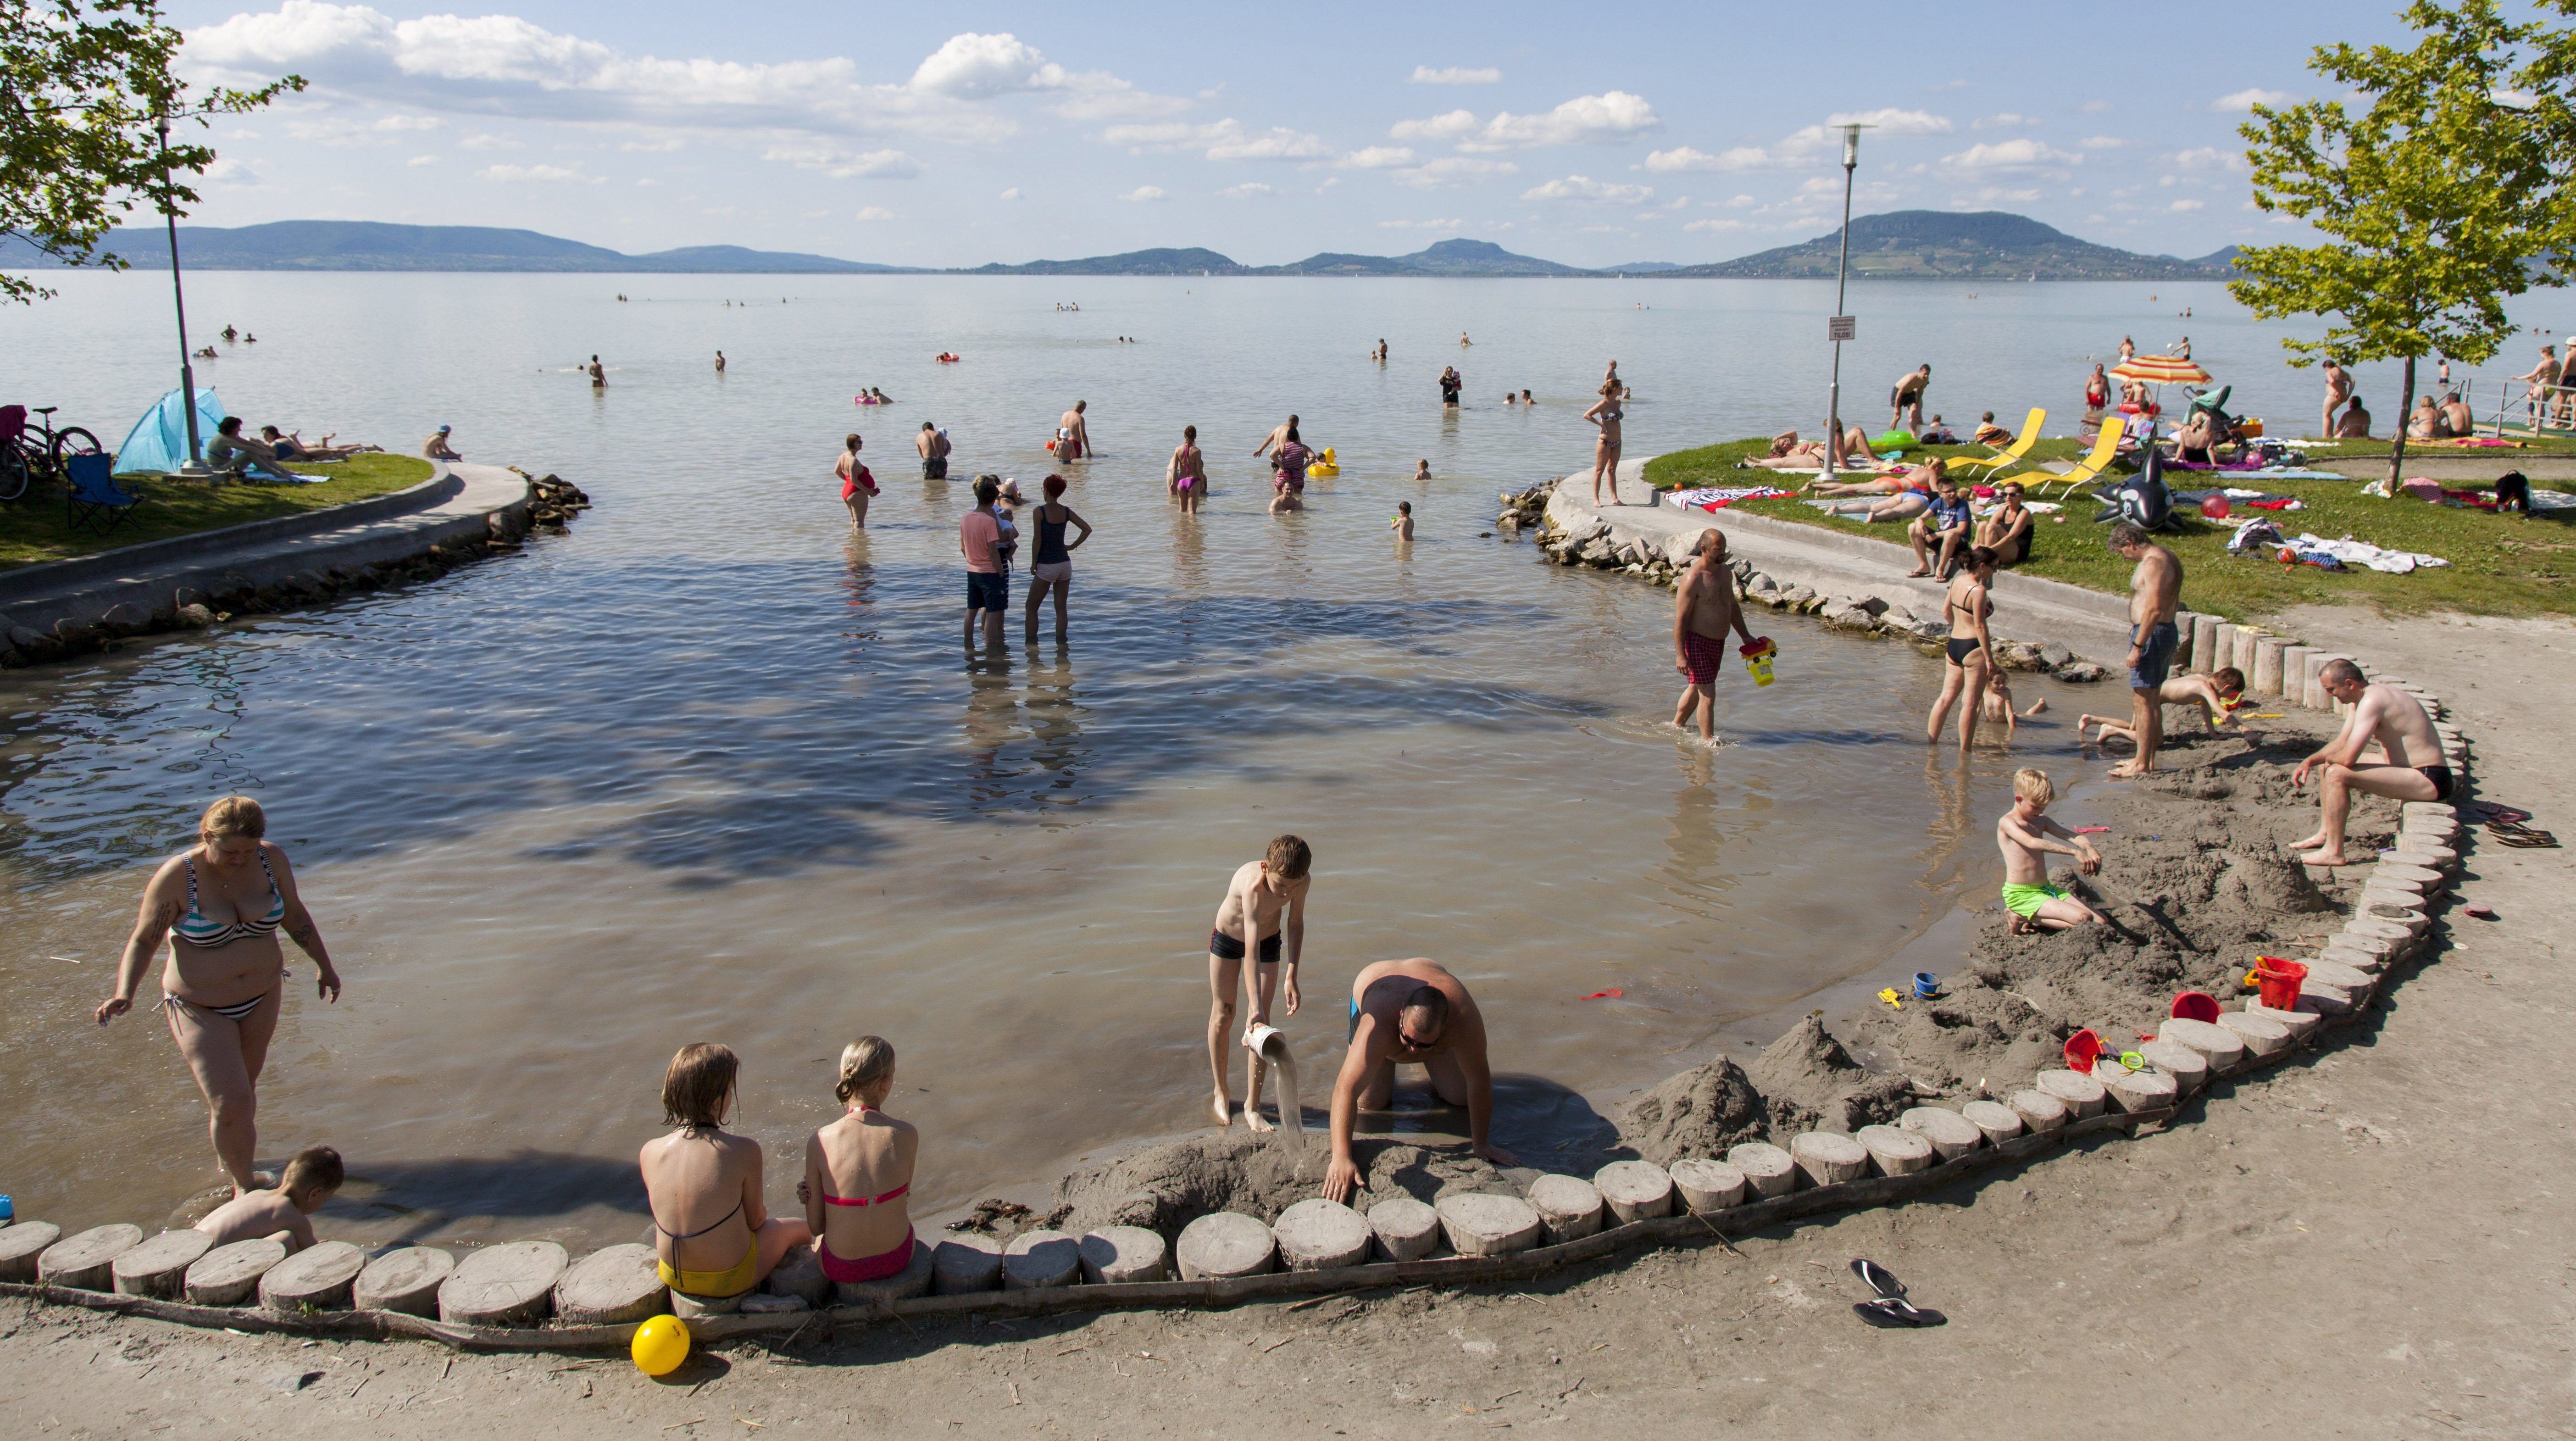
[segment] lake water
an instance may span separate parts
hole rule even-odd
[[[1940,669],[1911,651],[1775,617],[1780,683],[1728,680],[1715,754],[1673,733],[1668,596],[1625,580],[1558,569],[1489,532],[1497,495],[1586,463],[1588,391],[1612,355],[1633,387],[1631,456],[1799,424],[1821,411],[1829,286],[1752,283],[298,275],[192,276],[191,333],[256,332],[198,370],[235,414],[407,448],[443,421],[469,458],[563,473],[598,502],[570,534],[428,584],[62,667],[0,675],[0,1078],[15,1136],[0,1182],[25,1216],[149,1220],[212,1179],[202,1105],[156,1018],[92,1025],[143,880],[217,793],[261,797],[349,987],[338,1007],[317,1004],[301,957],[262,1095],[262,1159],[333,1143],[360,1179],[334,1222],[351,1235],[627,1239],[637,1222],[634,1148],[658,1131],[658,1076],[678,1044],[722,1039],[745,1055],[743,1127],[770,1147],[775,1204],[805,1131],[831,1115],[832,1058],[856,1034],[883,1033],[902,1055],[896,1110],[925,1129],[920,1209],[950,1206],[1104,1144],[1186,1128],[1204,1114],[1205,931],[1232,868],[1290,829],[1317,848],[1303,1014],[1279,1020],[1325,1076],[1352,971],[1371,959],[1428,954],[1462,972],[1492,1017],[1504,1143],[1540,1141],[1701,1052],[1721,1029],[1873,971],[1995,877],[1988,831],[2016,764],[2072,754],[2062,727],[1960,765],[1915,740]],[[1923,358],[1952,422],[2045,402],[2071,421],[2088,358],[2182,332],[2250,411],[2300,414],[2318,387],[2210,285],[1860,288],[1846,395],[1872,394]],[[1077,466],[1068,500],[1099,528],[1076,562],[1074,643],[986,658],[962,652],[955,522],[976,471],[1039,479],[1056,413],[1086,398],[1100,457]],[[74,274],[53,302],[0,316],[0,391],[115,439],[172,380],[165,280]],[[1299,517],[1272,519],[1254,443],[1292,410],[1344,463]],[[1199,425],[1216,493],[1195,521],[1166,505],[1160,469],[1184,422]],[[884,487],[864,538],[850,536],[829,465],[855,427]],[[952,430],[957,482],[921,482],[907,441],[925,418]],[[1414,502],[1422,538],[1406,551],[1384,532],[1395,501]],[[1433,379],[1445,362],[1466,373],[1468,406],[1444,412]],[[573,367],[597,351],[612,383],[594,394]],[[2087,695],[2041,684],[2065,718]],[[899,403],[852,407],[865,384]]]

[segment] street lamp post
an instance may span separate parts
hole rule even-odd
[[[1850,220],[1859,131],[1869,126],[1854,123],[1838,126],[1843,132],[1843,167],[1846,173],[1846,193],[1843,214],[1835,312],[1828,325],[1833,348],[1832,377],[1830,388],[1824,478],[1829,481],[1837,475],[1836,457],[1840,446],[1839,395],[1839,368],[1841,343],[1857,334],[1853,319],[1845,310],[1845,293],[1847,285]]]
[[[192,361],[185,325],[185,312],[174,210],[168,192],[167,140],[169,124],[166,112],[156,117],[156,131],[162,163],[164,190],[162,201],[167,229],[179,343],[182,357],[181,386],[189,453],[188,463],[179,472],[182,476],[201,477],[211,474],[202,462],[203,453],[194,392]]]

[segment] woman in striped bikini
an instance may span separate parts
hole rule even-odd
[[[317,965],[317,996],[336,1003],[342,985],[315,923],[300,900],[292,868],[282,849],[264,841],[264,813],[255,800],[235,795],[216,801],[201,818],[198,844],[163,864],[147,885],[135,928],[126,945],[112,995],[94,1014],[101,1025],[130,1010],[149,963],[165,936],[172,942],[161,985],[169,1027],[209,1106],[212,1143],[237,1196],[260,1187],[252,1169],[256,1146],[256,1087],[280,1013],[285,965],[275,933],[282,928]]]
[[[798,1186],[823,1272],[837,1284],[856,1284],[896,1277],[910,1264],[915,1244],[906,1199],[920,1144],[916,1128],[882,1111],[894,1083],[895,1053],[889,1042],[870,1034],[852,1042],[842,1053],[835,1093],[848,1109],[843,1118],[820,1129],[808,1140],[804,1179]]]

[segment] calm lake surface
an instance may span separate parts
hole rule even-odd
[[[316,1002],[300,955],[262,1096],[262,1161],[327,1142],[359,1178],[333,1216],[353,1236],[629,1238],[639,1216],[633,1152],[657,1131],[659,1074],[678,1044],[721,1039],[745,1055],[742,1126],[769,1147],[776,1206],[848,1038],[879,1032],[902,1056],[896,1111],[922,1125],[925,1214],[1120,1140],[1186,1129],[1205,1113],[1205,935],[1230,870],[1291,829],[1318,852],[1301,1015],[1284,1021],[1311,1073],[1329,1076],[1351,973],[1371,959],[1428,954],[1462,972],[1492,1017],[1503,1143],[1536,1146],[1705,1050],[1719,1030],[1875,970],[1996,876],[1988,830],[2017,764],[2071,765],[2070,715],[2097,694],[2043,684],[2061,723],[1961,765],[1916,739],[1940,669],[1910,650],[1763,616],[1784,651],[1774,687],[1728,679],[1716,753],[1676,737],[1665,592],[1539,564],[1534,548],[1489,536],[1497,495],[1586,464],[1592,431],[1578,417],[1610,356],[1631,384],[1630,456],[1800,425],[1822,413],[1830,286],[1782,283],[207,274],[190,277],[192,336],[235,323],[262,337],[198,368],[233,414],[408,449],[442,421],[469,458],[562,473],[598,503],[563,537],[417,587],[0,680],[0,1081],[16,1134],[0,1183],[27,1217],[148,1221],[213,1179],[202,1105],[157,1016],[92,1025],[144,879],[218,793],[260,797],[349,986],[336,1008]],[[1859,287],[1862,341],[1845,352],[1848,415],[1922,359],[1954,425],[2043,403],[2071,426],[2084,372],[2127,332],[2155,351],[2183,332],[2249,412],[2304,416],[2319,387],[2211,285]],[[1016,475],[1034,495],[1056,413],[1086,398],[1100,457],[1074,466],[1067,500],[1099,528],[1076,558],[1073,644],[968,657],[955,523],[977,471]],[[0,318],[0,399],[55,405],[111,443],[174,380],[165,277],[64,276],[59,299]],[[1300,516],[1272,519],[1255,443],[1291,410],[1344,464]],[[1199,426],[1216,493],[1194,522],[1166,505],[1160,471],[1183,423]],[[847,430],[863,431],[884,494],[854,539],[829,469]],[[926,418],[955,437],[954,482],[921,482],[908,440]],[[1468,406],[1443,412],[1434,381],[1443,363],[1466,373]],[[1384,530],[1397,500],[1413,501],[1422,538],[1403,549]],[[612,383],[595,394],[573,368],[597,351]]]

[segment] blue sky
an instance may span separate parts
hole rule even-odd
[[[2236,126],[2249,99],[2306,97],[2316,43],[2398,39],[2389,3],[2161,4],[2146,12],[2024,4],[1481,6],[940,5],[572,3],[501,0],[502,9],[441,10],[284,0],[258,8],[177,0],[190,74],[238,81],[301,72],[313,88],[213,133],[221,159],[195,220],[220,225],[323,218],[526,227],[630,251],[719,242],[938,267],[1201,244],[1257,265],[1333,250],[1394,254],[1457,235],[1572,264],[1722,259],[1821,234],[1837,219],[1842,176],[1826,122],[1867,118],[1857,209],[2005,209],[2107,244],[2186,256],[2289,233],[2249,206]]]

